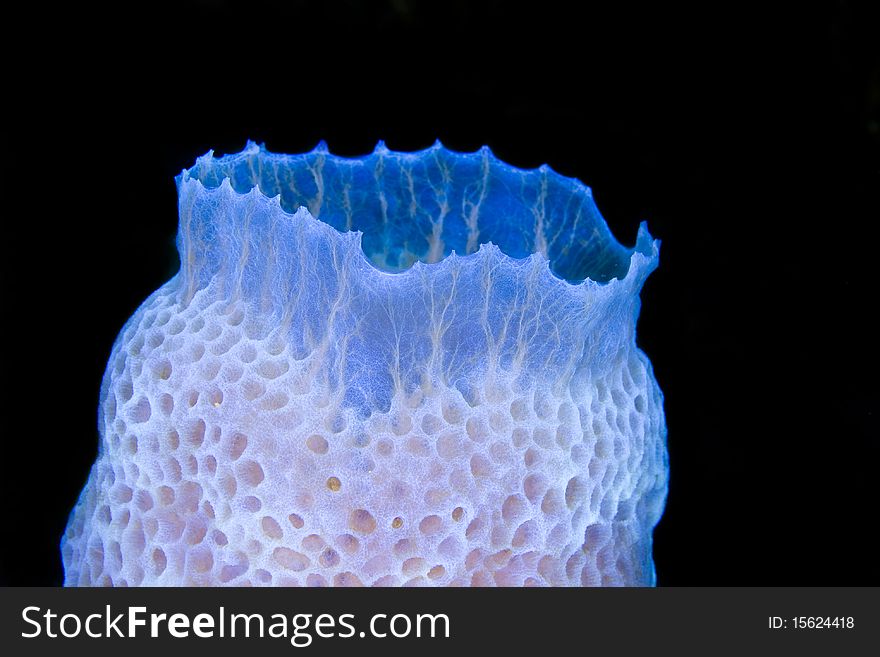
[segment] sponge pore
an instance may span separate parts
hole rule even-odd
[[[543,168],[528,172],[502,164],[485,149],[472,154],[453,153],[438,145],[419,153],[394,153],[381,146],[370,156],[350,159],[330,155],[323,144],[309,154],[282,157],[250,143],[240,155],[204,158],[178,177],[181,271],[137,309],[115,342],[104,377],[99,410],[100,451],[61,542],[66,585],[483,586],[653,585],[652,533],[665,505],[668,470],[662,396],[635,336],[641,285],[657,264],[659,245],[642,225],[635,248],[627,249],[613,239],[584,185]]]

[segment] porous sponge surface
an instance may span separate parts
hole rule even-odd
[[[656,262],[657,246],[643,230],[625,275],[601,285],[590,280],[576,286],[554,277],[542,253],[518,261],[490,245],[391,274],[371,264],[356,233],[341,233],[302,208],[293,214],[257,189],[241,195],[227,182],[207,188],[199,178],[185,177],[181,182],[181,273],[151,296],[127,323],[114,347],[104,379],[99,415],[100,450],[61,546],[68,585],[131,585],[478,586],[654,584],[650,533],[661,515],[666,494],[667,464],[662,398],[645,355],[634,346],[639,287]]]

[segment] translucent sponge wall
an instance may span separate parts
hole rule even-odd
[[[585,186],[545,168],[525,172],[498,161],[487,149],[463,155],[437,145],[419,153],[394,153],[380,145],[370,156],[349,159],[332,155],[322,146],[304,155],[275,155],[251,143],[241,154],[217,158],[207,155],[178,177],[181,271],[137,309],[116,340],[104,378],[99,411],[100,451],[61,543],[66,585],[556,586],[653,584],[652,533],[665,503],[668,471],[662,397],[647,359],[634,343],[641,285],[657,264],[659,244],[641,226],[635,248],[624,248],[611,235]]]

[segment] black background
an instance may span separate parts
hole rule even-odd
[[[97,450],[96,411],[101,378],[115,335],[143,299],[175,273],[176,193],[172,177],[206,151],[238,152],[249,137],[278,152],[303,152],[324,138],[336,154],[368,153],[381,138],[394,150],[424,149],[438,138],[451,149],[471,151],[487,143],[501,159],[523,168],[548,164],[588,183],[615,236],[632,245],[640,219],[663,241],[660,266],[645,286],[638,336],[665,394],[672,470],[667,510],[655,533],[655,557],[660,585],[855,585],[880,583],[880,561],[876,557],[878,430],[878,331],[870,321],[876,301],[880,79],[876,44],[877,11],[867,3],[825,2],[790,12],[741,3],[732,6],[611,3],[396,2],[220,2],[203,0],[158,13],[151,3],[117,3],[114,9],[38,8],[37,15],[7,15],[4,25],[4,139],[2,429],[3,503],[0,584],[61,584],[59,539]]]

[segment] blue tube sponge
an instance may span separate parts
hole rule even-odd
[[[322,143],[310,154],[277,156],[250,142],[242,153],[215,159],[210,152],[178,177],[180,272],[139,307],[117,338],[104,378],[99,412],[100,452],[62,541],[66,585],[653,585],[655,578],[650,544],[666,498],[668,468],[662,398],[647,358],[635,345],[640,287],[658,262],[659,244],[642,224],[634,249],[616,242],[584,185],[543,167],[528,172],[499,162],[486,148],[471,154],[451,152],[439,144],[418,153],[395,153],[381,145],[361,159],[333,156]]]

